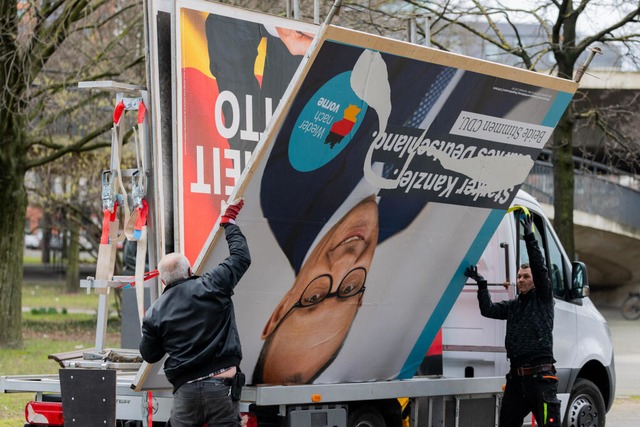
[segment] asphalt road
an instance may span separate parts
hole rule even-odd
[[[607,427],[635,427],[640,426],[640,320],[630,321],[623,319],[619,308],[605,307],[597,307],[607,320],[612,336],[614,348],[614,356],[616,371],[616,399],[611,409],[607,415]]]

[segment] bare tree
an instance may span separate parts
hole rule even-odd
[[[132,49],[129,40],[140,40],[142,32],[142,4],[134,0],[117,1],[109,0],[47,0],[36,2],[0,0],[0,125],[0,196],[3,202],[0,206],[0,327],[0,347],[18,347],[22,346],[21,323],[21,291],[23,267],[22,255],[24,220],[27,203],[27,194],[25,188],[25,172],[56,160],[71,153],[81,153],[109,144],[103,136],[111,127],[110,117],[93,117],[82,122],[81,115],[93,111],[101,95],[68,94],[67,89],[77,87],[78,81],[113,79],[128,73],[126,80],[131,83],[140,83],[144,81],[142,48]],[[66,123],[82,124],[84,132],[74,133],[72,138],[62,137],[55,130],[55,124]]]
[[[99,225],[102,213],[101,200],[101,166],[109,164],[109,150],[96,150],[91,152],[67,156],[34,169],[29,175],[26,186],[29,197],[29,206],[39,206],[44,216],[54,219],[42,225],[43,236],[55,229],[56,245],[47,245],[46,239],[43,239],[42,263],[50,264],[50,252],[54,251],[59,254],[56,258],[60,266],[65,265],[66,280],[65,293],[74,293],[79,291],[80,257],[81,251],[96,258],[100,233]]]
[[[594,46],[615,49],[625,61],[625,66],[637,69],[640,62],[640,5],[639,1],[613,0],[549,0],[533,2],[497,0],[493,1],[465,0],[434,1],[430,0],[374,1],[344,1],[343,8],[361,12],[360,22],[371,22],[381,33],[401,35],[402,23],[412,16],[428,16],[430,20],[429,31],[423,26],[417,30],[423,37],[428,34],[431,46],[466,54],[465,48],[483,45],[486,51],[493,51],[497,58],[489,58],[535,71],[549,72],[562,78],[572,79],[587,56],[588,50]],[[575,253],[573,228],[574,182],[574,136],[578,120],[588,120],[588,125],[599,129],[607,137],[608,152],[627,158],[636,157],[634,161],[637,165],[637,148],[633,149],[634,156],[629,156],[629,138],[624,138],[613,121],[620,118],[620,111],[605,113],[587,108],[576,113],[576,105],[572,102],[558,124],[551,141],[554,176],[554,226],[566,250],[573,257]],[[536,29],[536,37],[532,38],[525,32],[523,23],[528,23],[528,32],[533,24]],[[584,21],[587,25],[579,26]]]
[[[637,175],[640,168],[640,137],[640,130],[637,125],[640,114],[640,90],[592,89],[587,89],[579,92],[574,98],[574,103],[576,114],[576,125],[574,129],[574,134],[577,144],[574,144],[574,152],[584,159],[601,163],[627,174]]]

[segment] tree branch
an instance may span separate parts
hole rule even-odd
[[[43,165],[59,158],[60,158],[69,153],[78,152],[82,152],[87,150],[85,146],[101,135],[109,131],[112,127],[112,120],[104,124],[99,128],[91,132],[74,143],[69,145],[64,146],[56,144],[54,144],[49,147],[55,150],[55,151],[39,158],[30,159],[26,164],[26,170]],[[38,144],[46,147],[44,141]]]

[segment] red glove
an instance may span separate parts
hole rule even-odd
[[[220,221],[220,225],[224,226],[228,224],[235,224],[235,220],[239,212],[243,206],[244,202],[243,198],[238,198],[231,202],[226,208],[225,212],[222,216]]]

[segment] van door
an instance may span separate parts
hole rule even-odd
[[[442,332],[444,377],[463,377],[467,376],[482,377],[504,376],[510,370],[504,347],[506,328],[506,321],[483,317],[480,313],[477,297],[477,286],[475,282],[468,281],[443,324]],[[513,265],[516,259],[516,240],[513,233],[514,227],[511,215],[505,215],[477,263],[478,270],[488,282],[492,301],[497,302],[513,298],[514,286],[504,287],[505,282],[512,282],[514,275]]]

